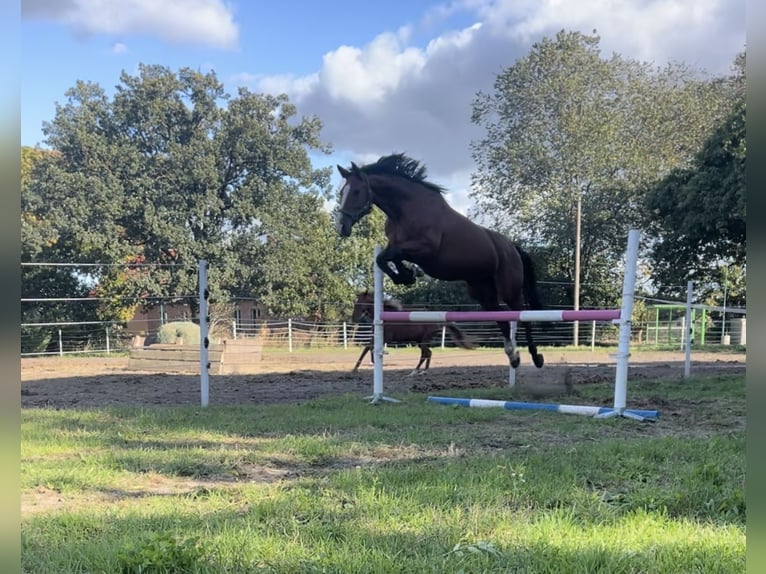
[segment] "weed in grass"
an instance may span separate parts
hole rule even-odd
[[[151,533],[144,535],[135,541],[127,541],[117,552],[117,561],[120,574],[166,574],[192,572],[199,571],[200,566],[204,564],[211,552],[210,545],[195,537],[180,539],[167,532],[161,533]]]

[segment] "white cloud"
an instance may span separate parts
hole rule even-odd
[[[745,0],[472,0],[454,0],[429,9],[420,22],[393,32],[384,32],[365,46],[342,46],[324,55],[321,70],[303,77],[259,77],[253,81],[257,90],[288,93],[298,105],[301,114],[316,114],[324,121],[324,138],[332,143],[338,155],[363,163],[392,152],[404,152],[426,164],[430,179],[449,189],[448,201],[464,214],[471,208],[467,194],[474,165],[470,153],[470,143],[482,135],[470,119],[472,101],[478,91],[491,92],[496,75],[530,50],[531,44],[564,29],[591,33],[595,29],[601,38],[600,46],[605,57],[612,52],[660,66],[670,61],[683,61],[693,67],[724,74],[745,45]],[[438,23],[442,23],[458,12],[477,23],[433,38],[424,48],[413,46],[409,39]]]
[[[740,0],[592,0],[573,2],[562,0],[527,1],[511,0],[499,0],[485,3],[478,9],[481,16],[494,27],[529,41],[535,41],[543,35],[551,35],[561,29],[572,29],[590,33],[595,29],[601,39],[600,46],[606,54],[613,51],[640,60],[661,64],[671,59],[716,72],[728,69],[734,54],[744,48],[745,34],[745,1]]]
[[[478,91],[491,91],[496,75],[528,52],[531,44],[564,29],[599,33],[603,55],[614,52],[661,66],[672,59],[715,73],[725,72],[745,43],[745,0],[484,0],[445,0],[428,8],[417,22],[403,22],[400,28],[382,33],[365,46],[342,45],[324,55],[320,69],[304,76],[286,75],[264,76],[245,70],[228,78],[227,83],[272,93],[288,93],[303,115],[317,114],[324,123],[323,135],[336,149],[334,156],[364,164],[390,152],[405,152],[427,165],[430,179],[450,189],[449,201],[464,213],[470,208],[467,196],[473,164],[469,144],[483,134],[470,121],[472,101]],[[170,42],[197,42],[220,48],[235,48],[240,34],[227,0],[127,0],[112,3],[105,0],[22,0],[23,18],[53,20],[65,23],[76,33],[149,34]],[[432,37],[431,42],[414,44],[435,29],[443,30],[456,15],[463,22],[476,23]],[[112,51],[120,52],[119,42]]]
[[[104,0],[23,0],[22,5],[22,18],[54,21],[66,24],[77,35],[105,34],[114,35],[138,34],[153,36],[172,43],[196,43],[222,49],[236,49],[238,42],[238,28],[231,11],[221,0],[187,0],[183,2],[172,0],[122,0],[118,2],[108,2]]]
[[[310,75],[298,77],[288,75],[280,76],[272,76],[260,77],[256,80],[259,90],[274,94],[289,93],[293,99],[299,100],[308,95],[319,85],[319,77],[317,73]]]
[[[378,36],[367,46],[363,49],[347,46],[343,46],[324,56],[320,80],[325,90],[334,101],[342,102],[362,108],[380,104],[386,96],[395,91],[404,79],[418,74],[425,63],[423,52],[415,48],[403,46],[399,35],[384,33]]]
[[[111,49],[112,53],[117,54],[122,54],[127,52],[128,50],[127,46],[123,43],[119,42],[115,42],[117,43],[114,43]]]

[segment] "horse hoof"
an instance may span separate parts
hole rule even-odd
[[[520,365],[520,357],[517,356],[517,357],[512,358],[510,362],[511,367],[515,369],[516,368]]]
[[[537,368],[541,368],[544,364],[544,358],[542,354],[539,354],[532,358],[534,359],[533,360],[534,364]]]

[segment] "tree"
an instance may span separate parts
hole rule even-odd
[[[728,284],[729,301],[734,305],[745,305],[744,279],[746,264],[746,183],[745,176],[746,142],[745,123],[746,107],[744,93],[744,54],[737,62],[737,72],[731,79],[737,86],[737,99],[730,114],[720,123],[688,167],[673,170],[646,195],[648,218],[647,224],[655,240],[651,252],[657,282],[667,296],[680,297],[685,294],[687,280],[693,280],[706,296],[715,293],[719,302],[722,295],[724,276]]]
[[[485,136],[471,145],[478,169],[473,178],[472,195],[482,216],[495,227],[519,239],[531,249],[549,253],[546,276],[575,281],[576,223],[581,218],[582,306],[614,304],[619,296],[612,274],[620,267],[628,229],[642,222],[643,197],[647,189],[672,168],[687,165],[731,100],[731,94],[714,82],[703,80],[682,65],[674,64],[660,71],[614,54],[606,60],[600,56],[598,36],[562,31],[553,39],[545,38],[497,77],[492,94],[479,93],[474,101],[472,120],[485,129]]]
[[[21,150],[21,185],[22,189],[21,204],[21,257],[23,262],[60,260],[61,253],[57,238],[55,219],[49,213],[44,198],[28,193],[30,183],[44,164],[57,159],[56,152],[23,146]],[[26,266],[21,268],[21,299],[54,299],[86,297],[89,289],[70,268]],[[93,305],[85,302],[69,303],[58,300],[45,303],[35,300],[21,302],[21,325],[29,323],[46,323],[92,319]],[[45,350],[50,343],[55,329],[51,327],[45,328],[22,326],[22,353],[40,352]],[[68,331],[77,329],[69,327]]]
[[[259,230],[277,205],[302,205],[321,218],[321,196],[328,193],[330,169],[313,169],[308,151],[329,152],[331,148],[320,140],[321,124],[317,118],[295,118],[296,110],[286,97],[255,94],[241,88],[235,98],[226,93],[214,73],[202,73],[186,68],[174,73],[162,66],[141,65],[137,76],[123,73],[112,99],[98,85],[80,81],[68,91],[66,104],[56,106],[55,118],[42,129],[51,152],[24,188],[26,221],[47,223],[48,240],[58,247],[53,260],[123,264],[129,268],[139,262],[166,265],[151,272],[125,272],[125,267],[105,267],[95,279],[101,290],[123,297],[161,296],[185,298],[193,307],[196,301],[197,261],[204,258],[211,263],[211,288],[214,298],[238,290],[251,271],[233,246],[243,243],[243,239],[264,234]],[[31,246],[43,240],[30,231],[23,236],[30,258],[42,253]],[[288,270],[294,264],[288,251],[281,263]]]

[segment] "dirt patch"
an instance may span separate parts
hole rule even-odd
[[[21,407],[83,408],[126,405],[145,406],[160,405],[195,406],[200,404],[200,374],[127,371],[127,357],[87,358],[22,358]],[[358,349],[339,350],[313,350],[269,355],[266,351],[258,373],[238,375],[209,375],[209,400],[211,405],[227,405],[301,403],[318,397],[350,393],[363,395],[372,393],[372,366],[366,365],[356,374],[349,373],[358,355]],[[384,391],[391,394],[414,391],[428,393],[450,389],[507,387],[509,369],[503,351],[467,351],[435,350],[431,369],[425,374],[409,376],[419,354],[416,349],[394,350],[386,357]],[[561,352],[546,350],[546,364],[541,370],[531,366],[527,355],[516,372],[517,388],[519,395],[538,400],[569,393],[580,385],[615,380],[614,358],[601,351]],[[630,357],[629,381],[653,379],[681,379],[684,371],[684,355],[680,353],[641,351]],[[745,354],[697,353],[692,356],[692,374],[744,373],[746,362]]]

